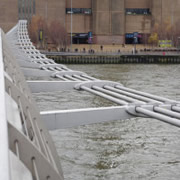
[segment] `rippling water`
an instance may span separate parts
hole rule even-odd
[[[180,129],[154,119],[134,118],[134,119],[91,125],[70,129],[53,131],[51,134],[55,143],[61,162],[66,180],[122,180],[139,179],[171,180],[180,178]],[[119,82],[128,87],[173,99],[180,101],[180,65],[144,65],[69,65],[68,67],[75,70],[79,70],[100,79],[105,79]],[[37,94],[34,96],[41,110],[64,109],[82,108],[89,107],[110,106],[115,104],[86,92],[71,91],[66,92],[46,93]]]

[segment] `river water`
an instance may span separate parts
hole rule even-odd
[[[90,125],[64,130],[58,130],[50,132],[55,143],[60,159],[66,180],[134,180],[138,179],[147,180],[153,179],[158,180],[175,180],[180,179],[180,129],[154,119],[134,118],[134,119]],[[110,80],[122,83],[124,86],[162,96],[180,101],[180,65],[130,65],[68,65],[69,68],[85,72],[90,75],[100,79]],[[106,106],[113,106],[115,104],[86,92],[72,91],[34,94],[40,110],[71,109]]]

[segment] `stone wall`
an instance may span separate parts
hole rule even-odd
[[[72,7],[75,8],[91,8],[91,0],[72,0]],[[71,8],[71,0],[66,0],[66,8]]]
[[[72,27],[73,33],[87,33],[92,30],[91,23],[92,25],[92,16],[89,14],[73,14],[72,17]],[[91,8],[91,0],[72,0],[72,8]],[[70,33],[71,31],[71,14],[66,14],[66,27],[68,32]],[[66,8],[71,8],[71,0],[67,0],[66,3]]]
[[[39,15],[43,17],[47,20],[47,22],[54,20],[57,20],[61,22],[61,24],[65,25],[65,0],[36,0],[36,15]]]
[[[18,1],[16,0],[0,0],[0,28],[1,28],[6,32],[12,28],[13,26],[17,24],[18,20]]]
[[[153,0],[125,0],[125,7],[128,8],[149,8],[151,5],[151,1]]]
[[[73,14],[72,17],[72,27],[73,33],[89,33],[87,32],[91,31],[91,15],[77,14]],[[71,31],[71,16],[72,15],[68,14],[66,16],[66,27],[69,34]]]
[[[174,1],[168,0],[152,0],[152,13],[153,23],[161,24],[162,23],[166,21],[168,21],[173,25],[174,25],[180,21],[180,10],[179,12],[180,6],[180,0],[172,0]]]
[[[99,35],[123,35],[124,33],[124,0],[93,0],[93,33]]]
[[[151,16],[149,15],[143,16],[145,15],[127,15],[126,18],[125,29],[126,27],[126,33],[131,33],[135,32],[148,34],[151,33]]]
[[[180,24],[180,0],[160,0],[73,0],[72,8],[92,8],[92,15],[82,14],[73,14],[73,33],[86,33],[92,31],[96,38],[96,42],[101,44],[103,42],[110,44],[114,42],[120,42],[124,41],[124,37],[125,33],[131,33],[136,32],[149,34],[154,24],[158,24],[160,27],[163,22],[168,21],[170,25],[174,25]],[[67,29],[69,33],[71,29],[71,19],[70,14],[66,14],[66,8],[71,8],[71,0],[36,0],[36,14],[44,17],[47,21],[56,20],[60,21]],[[16,24],[18,20],[18,0],[0,0],[0,26],[6,32]],[[152,15],[125,15],[126,8],[150,8]],[[112,40],[116,38],[118,40]]]
[[[119,35],[118,36],[112,35],[95,35],[93,41],[94,43],[99,44],[107,44],[111,45],[116,44],[123,44],[124,42],[124,36],[122,35],[123,36]]]

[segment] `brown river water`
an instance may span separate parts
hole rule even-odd
[[[176,180],[180,179],[180,129],[154,119],[136,118],[128,120],[122,120],[85,126],[69,129],[52,131],[51,134],[58,152],[64,173],[65,180],[149,180]],[[90,75],[99,79],[106,80],[110,80],[122,83],[124,86],[138,90],[180,101],[180,65],[147,65],[139,64],[133,65],[129,64],[121,65],[68,65],[68,68],[85,72]],[[114,106],[115,104],[86,92],[73,90],[73,91],[46,93],[41,93],[33,95],[41,111],[63,109],[73,109],[108,106]]]

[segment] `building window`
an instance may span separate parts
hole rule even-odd
[[[35,12],[35,0],[18,0],[18,15],[19,19],[23,19],[30,20],[33,14],[34,16]]]
[[[126,15],[151,15],[150,9],[149,8],[147,9],[139,9],[127,8],[126,11]]]
[[[72,8],[72,12],[71,13],[71,8],[66,8],[66,14],[72,14],[70,13],[77,14],[92,14],[92,10],[89,8]]]

